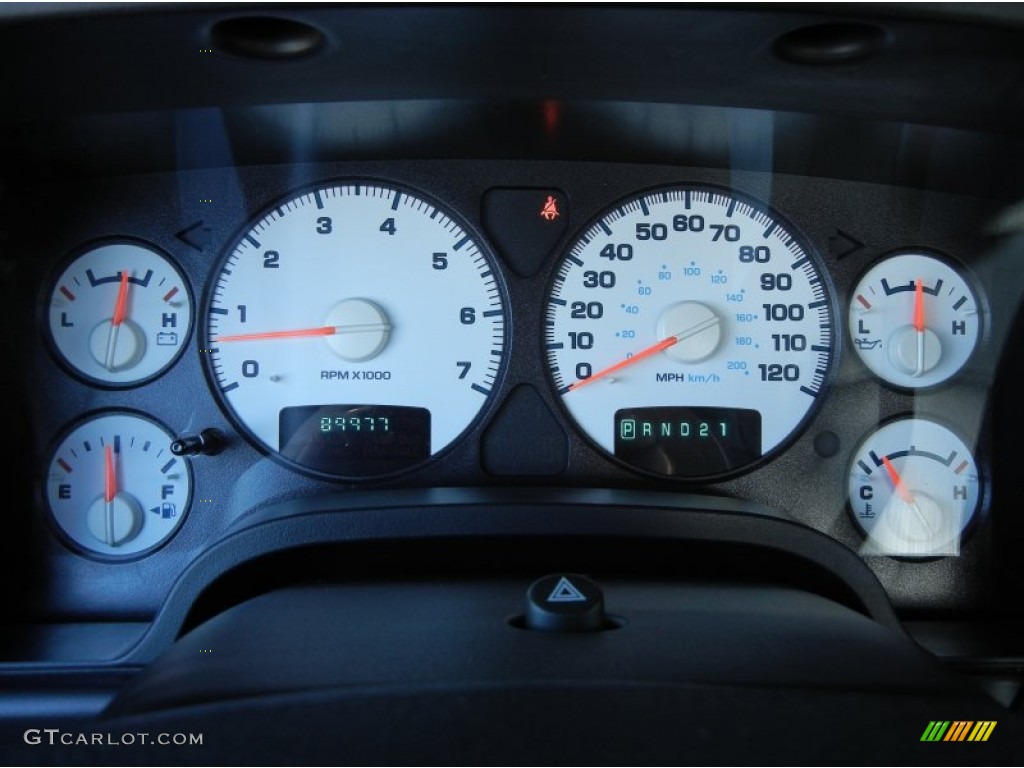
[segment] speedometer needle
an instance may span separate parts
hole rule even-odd
[[[129,270],[125,269],[121,271],[120,282],[110,329],[104,363],[104,367],[109,371],[113,371],[115,351],[120,328],[126,317],[129,280]]]
[[[239,334],[217,337],[214,341],[218,343],[257,340],[280,339],[309,337],[326,336],[351,333],[390,331],[391,325],[387,323],[367,323],[342,326],[325,326],[305,329]]]
[[[569,386],[568,391],[573,391],[593,382],[641,361],[658,353],[678,343],[680,339],[678,335],[668,337],[657,343],[621,361],[601,370],[587,378],[580,380]]]
[[[913,322],[913,326],[916,333],[916,369],[913,375],[920,376],[925,371],[925,333],[926,329],[925,322],[923,281],[919,277],[916,281]]]

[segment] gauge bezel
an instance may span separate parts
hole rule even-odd
[[[991,498],[990,477],[986,453],[983,448],[981,438],[983,430],[979,429],[976,445],[972,447],[960,428],[947,420],[933,414],[903,411],[880,420],[862,434],[846,457],[842,479],[844,504],[847,519],[861,543],[866,542],[871,535],[861,526],[849,496],[849,481],[854,461],[871,438],[884,428],[896,422],[914,420],[931,422],[937,426],[947,430],[968,447],[978,474],[978,500],[976,508],[966,526],[960,532],[960,553],[956,555],[934,554],[916,556],[912,555],[892,555],[880,553],[861,554],[857,552],[858,556],[866,560],[876,558],[912,564],[920,564],[953,558],[963,557],[962,551],[974,534],[988,518]]]
[[[133,389],[152,383],[164,375],[179,362],[192,339],[192,333],[196,325],[196,315],[197,305],[191,284],[175,258],[164,248],[144,238],[130,235],[98,236],[81,243],[65,253],[51,269],[49,274],[43,282],[43,289],[37,303],[37,327],[41,329],[44,344],[51,357],[66,374],[94,388],[111,391],[117,391]],[[165,365],[147,377],[123,383],[110,382],[95,378],[79,370],[62,353],[54,337],[49,317],[50,303],[60,277],[72,263],[84,254],[103,246],[117,244],[132,245],[150,250],[163,258],[178,275],[189,303],[189,321],[178,349]]]
[[[545,353],[545,323],[540,324],[538,343],[549,389],[563,419],[596,455],[634,474],[674,484],[699,485],[717,483],[746,475],[765,466],[785,452],[804,436],[826,401],[836,378],[843,350],[844,338],[838,327],[839,304],[832,276],[821,250],[814,246],[811,238],[789,218],[759,197],[738,188],[705,181],[676,181],[655,184],[619,197],[603,205],[569,236],[553,261],[545,286],[542,309],[546,317],[555,283],[562,265],[581,238],[610,213],[634,201],[662,191],[689,190],[710,190],[741,201],[766,214],[797,241],[817,268],[828,301],[829,313],[829,330],[832,346],[822,384],[814,401],[799,421],[777,445],[749,464],[717,474],[687,477],[660,474],[628,463],[601,446],[575,419],[560,394]]]
[[[51,532],[64,547],[75,554],[93,561],[112,564],[130,563],[144,559],[164,548],[177,538],[188,520],[195,491],[195,475],[190,461],[186,460],[182,462],[188,475],[189,487],[188,496],[179,520],[171,534],[156,544],[146,549],[124,555],[110,555],[92,550],[80,544],[67,533],[57,520],[49,501],[47,490],[48,475],[57,450],[76,429],[90,421],[109,416],[127,416],[147,421],[169,436],[172,442],[176,435],[165,423],[148,413],[133,408],[109,407],[90,411],[77,417],[60,428],[47,443],[43,471],[36,484],[45,513],[44,517]]]
[[[931,247],[908,245],[888,250],[880,254],[860,270],[849,284],[849,295],[844,297],[843,307],[845,332],[844,341],[848,342],[857,365],[879,384],[895,392],[911,395],[918,393],[925,394],[950,386],[955,386],[970,367],[982,346],[986,343],[989,330],[989,306],[986,293],[980,290],[980,283],[974,271],[965,263],[949,254]],[[853,326],[849,321],[850,311],[858,287],[869,272],[883,262],[896,257],[913,255],[925,256],[939,261],[960,275],[971,294],[978,309],[978,333],[974,348],[958,369],[944,380],[922,387],[905,387],[888,380],[870,368],[857,351],[853,339]]]
[[[491,245],[474,222],[455,206],[410,184],[382,177],[357,175],[323,178],[292,188],[272,197],[248,214],[240,226],[233,230],[210,270],[200,309],[202,323],[197,318],[197,330],[201,367],[208,386],[218,406],[229,422],[260,455],[291,471],[316,479],[335,483],[354,484],[377,483],[408,475],[434,464],[467,442],[467,437],[479,428],[493,412],[503,390],[510,357],[514,318],[509,310],[511,306],[504,265]],[[316,190],[351,185],[380,186],[432,205],[463,229],[487,261],[500,295],[504,312],[502,353],[491,390],[474,416],[452,440],[436,453],[423,460],[387,473],[359,476],[327,473],[291,460],[268,446],[250,430],[222,393],[209,356],[204,351],[211,348],[208,321],[218,277],[235,249],[257,222],[283,204]]]

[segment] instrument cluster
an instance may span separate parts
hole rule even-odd
[[[141,567],[161,557],[184,563],[242,516],[265,502],[352,489],[514,485],[637,488],[706,493],[752,502],[825,532],[877,561],[880,575],[966,555],[983,524],[992,481],[986,464],[988,392],[1017,297],[993,289],[995,275],[1014,266],[980,234],[996,208],[990,200],[843,180],[666,166],[490,161],[424,161],[184,171],[68,185],[73,214],[66,225],[21,243],[40,318],[28,373],[40,497],[53,547],[87,568]]]

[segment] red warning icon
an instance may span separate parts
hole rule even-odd
[[[554,196],[549,195],[546,200],[540,212],[541,217],[548,221],[553,221],[560,216],[560,212],[558,209],[557,202]]]

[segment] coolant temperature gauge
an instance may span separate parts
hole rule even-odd
[[[58,445],[50,462],[46,488],[48,504],[55,523],[72,544],[89,553],[107,557],[136,556],[163,544],[177,531],[188,508],[191,492],[191,475],[187,460],[174,456],[170,447],[174,437],[148,418],[128,413],[109,413],[88,419],[74,428]]]
[[[850,303],[849,320],[854,350],[870,370],[888,383],[904,388],[926,388],[945,382],[961,370],[973,352],[980,336],[980,324],[978,300],[964,275],[948,263],[934,256],[916,253],[904,253],[889,257],[872,267],[855,286]]]
[[[906,418],[887,424],[868,436],[855,454],[849,472],[848,491],[853,520],[866,537],[863,554],[917,557],[959,554],[962,536],[981,506],[982,494],[978,468],[970,450],[959,437],[945,427],[926,419]]]
[[[167,258],[152,247],[135,242],[109,242],[92,247],[78,255],[60,274],[49,297],[49,332],[59,356],[78,374],[90,380],[113,386],[131,386],[157,375],[173,363],[183,348],[192,317],[191,301],[182,276]]]

